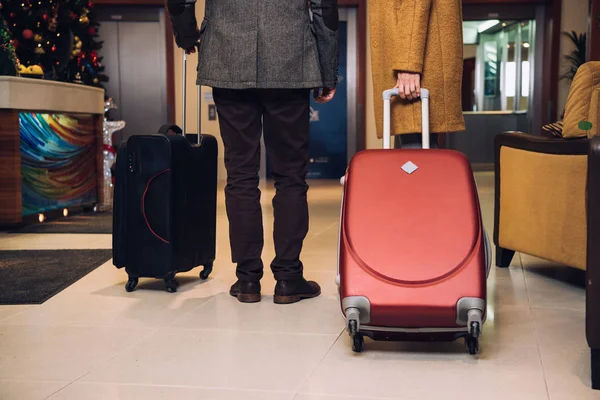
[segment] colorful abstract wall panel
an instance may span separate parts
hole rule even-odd
[[[93,115],[67,115],[23,112],[19,114],[20,130],[20,147],[22,163],[22,186],[23,216],[53,210],[91,204],[97,202],[97,177],[95,124]]]

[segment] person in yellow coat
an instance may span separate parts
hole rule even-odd
[[[404,148],[421,147],[421,105],[419,99],[421,86],[430,90],[430,126],[432,135],[431,142],[433,148],[437,142],[437,134],[461,131],[465,130],[461,97],[463,57],[462,22],[462,0],[370,0],[369,5],[373,83],[375,98],[375,111],[378,138],[382,138],[383,128],[383,105],[381,99],[382,92],[393,87],[399,87],[400,95],[392,101],[392,135],[397,135],[396,144]]]

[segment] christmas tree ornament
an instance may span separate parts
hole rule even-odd
[[[29,40],[31,40],[34,36],[34,35],[33,31],[29,29],[26,29],[22,31],[22,35],[24,39]]]
[[[50,21],[48,25],[48,30],[51,32],[55,32],[56,30],[58,25],[58,21],[56,17],[53,17]]]
[[[43,37],[39,34],[35,34],[34,38],[35,42],[39,42],[38,43],[42,41],[43,39]]]
[[[19,68],[19,74],[25,77],[30,77],[37,78],[42,77],[44,72],[43,71],[42,67],[38,65],[32,65],[28,67],[21,65]]]
[[[88,24],[89,22],[88,12],[86,11],[84,11],[84,14],[79,17],[79,22],[82,24]]]
[[[27,68],[28,73],[32,75],[43,75],[44,72],[43,71],[42,67],[38,65],[32,65]]]
[[[48,24],[48,30],[51,32],[55,32],[57,28],[58,24],[58,18],[59,4],[57,0],[57,3],[53,6],[52,11],[52,15]]]

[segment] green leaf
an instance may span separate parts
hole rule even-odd
[[[585,131],[589,131],[593,128],[593,124],[592,123],[588,121],[583,120],[578,123],[578,128]]]

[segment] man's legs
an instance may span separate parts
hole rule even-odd
[[[305,281],[303,277],[303,267],[300,256],[304,240],[308,231],[309,222],[307,198],[308,186],[306,182],[309,156],[308,152],[310,127],[309,115],[310,105],[310,92],[307,88],[299,90],[260,90],[262,104],[264,109],[263,120],[265,143],[271,164],[276,192],[273,202],[274,212],[274,240],[276,256],[271,265],[275,278],[278,282],[275,291],[275,303],[290,303],[305,298],[314,297],[321,293],[317,283]]]
[[[248,302],[260,300],[260,286],[256,284],[249,288],[249,283],[259,283],[263,275],[263,265],[261,258],[264,240],[259,185],[261,123],[262,108],[257,98],[257,91],[249,90],[235,90],[213,89],[213,96],[218,112],[221,133],[225,149],[224,156],[227,173],[227,184],[225,190],[232,260],[237,264],[236,274],[240,282],[232,287],[231,295],[237,296],[239,300]],[[240,291],[245,292],[251,291],[252,296],[240,297]],[[238,286],[245,282],[247,291]]]

